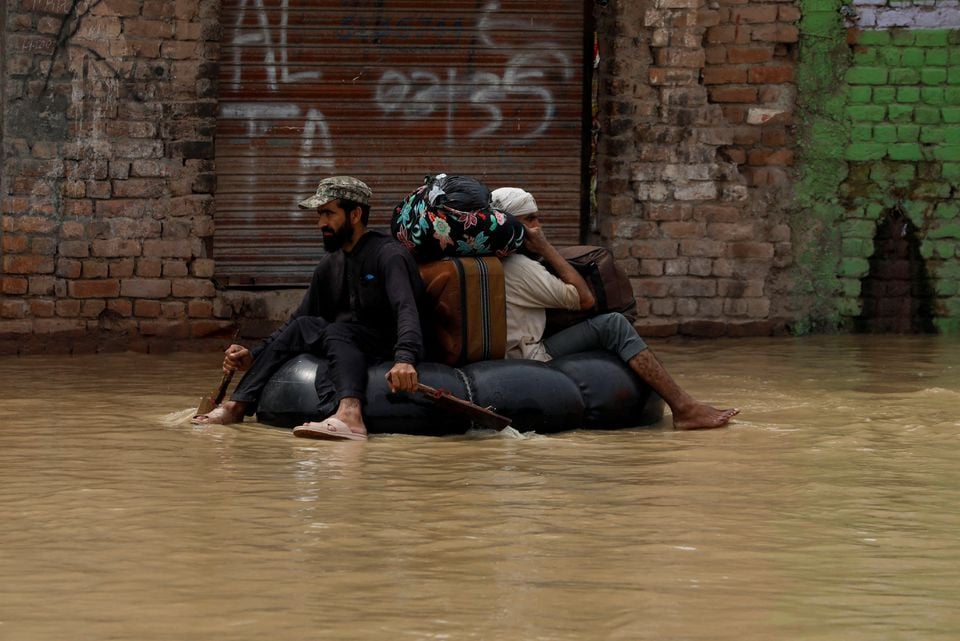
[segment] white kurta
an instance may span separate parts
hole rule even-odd
[[[506,299],[506,358],[522,358],[544,361],[551,360],[542,343],[546,323],[546,309],[580,310],[580,296],[575,286],[566,283],[549,272],[542,264],[523,255],[514,254],[503,259]]]

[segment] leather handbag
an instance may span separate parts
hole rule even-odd
[[[637,319],[637,304],[629,277],[616,262],[611,252],[603,247],[587,245],[579,245],[558,248],[558,252],[584,278],[594,295],[597,303],[593,309],[581,311],[548,310],[547,335],[593,316],[605,313],[616,312],[623,314],[632,324]]]

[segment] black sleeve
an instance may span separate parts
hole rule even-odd
[[[394,361],[416,364],[423,352],[423,337],[417,304],[422,285],[419,273],[412,258],[398,252],[391,252],[384,258],[383,269],[387,296],[395,318],[397,341],[394,347]]]

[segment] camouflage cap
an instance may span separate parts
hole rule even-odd
[[[299,203],[299,207],[305,209],[314,209],[328,202],[342,198],[369,205],[372,195],[372,191],[364,182],[349,176],[335,176],[321,180],[315,194]]]

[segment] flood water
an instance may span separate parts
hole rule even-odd
[[[189,410],[219,383],[218,354],[47,356],[0,359],[0,637],[3,641],[208,640],[700,640],[709,641],[957,639],[960,626],[960,340],[934,337],[859,336],[651,343],[679,382],[703,400],[744,409],[729,429],[674,433],[666,422],[652,428],[540,435],[509,432],[440,438],[385,435],[360,444],[297,440],[287,431],[251,423],[235,426],[190,426]]]

